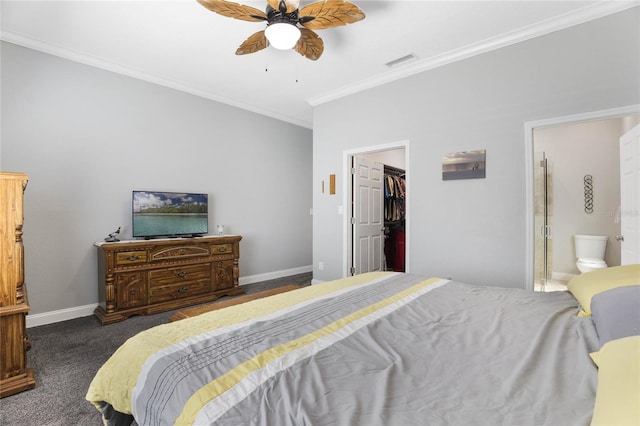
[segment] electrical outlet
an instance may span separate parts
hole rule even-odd
[[[324,268],[324,262],[320,261],[318,264],[318,268],[319,270],[323,270]]]

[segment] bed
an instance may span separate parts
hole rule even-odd
[[[608,310],[619,311],[611,297],[593,312],[586,312],[575,291],[547,293],[474,285],[404,273],[374,272],[320,284],[203,314],[143,331],[123,344],[95,375],[86,398],[102,412],[105,424],[112,425],[457,425],[543,425],[640,424],[640,341],[633,335],[637,314],[630,313],[632,327],[620,332],[608,324],[607,341],[601,341],[597,323]],[[628,289],[640,288],[640,264],[619,271],[615,279]],[[574,289],[596,288],[580,298],[596,301],[597,285],[577,285]],[[632,379],[620,386],[620,375]],[[629,360],[621,366],[620,352]]]

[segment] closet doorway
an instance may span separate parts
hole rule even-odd
[[[409,272],[409,227],[408,206],[409,202],[408,167],[408,142],[405,141],[344,152],[345,176],[351,176],[345,180],[344,251],[344,277],[361,273],[380,270],[388,270]],[[379,178],[372,179],[370,186],[365,175],[363,187],[362,173],[367,174],[367,169],[375,171]],[[355,164],[375,164],[375,167],[366,167],[359,172]]]

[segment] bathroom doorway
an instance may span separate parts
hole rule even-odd
[[[532,170],[532,209],[529,213],[532,221],[533,241],[532,284],[529,288],[539,291],[565,290],[567,282],[574,276],[580,273],[576,265],[574,238],[575,234],[602,235],[608,237],[605,259],[607,266],[620,265],[620,243],[615,239],[620,233],[620,178],[619,137],[640,121],[640,113],[614,110],[587,116],[541,122],[531,126]]]

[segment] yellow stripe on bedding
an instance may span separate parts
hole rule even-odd
[[[348,288],[362,285],[395,273],[391,272],[372,272],[307,287],[225,308],[175,322],[161,325],[142,332],[125,342],[105,363],[96,374],[87,392],[86,399],[97,407],[99,402],[105,401],[111,404],[115,410],[128,414],[132,414],[131,401],[131,392],[135,386],[143,364],[153,353],[187,339],[212,330],[261,317],[312,299],[324,296]]]
[[[175,424],[193,424],[198,414],[209,402],[235,386],[250,374],[263,368],[268,364],[288,353],[314,342],[324,337],[335,333],[351,323],[378,311],[413,294],[438,281],[443,281],[438,278],[431,278],[396,294],[386,299],[361,309],[329,324],[324,327],[286,343],[267,350],[240,364],[236,367],[203,387],[190,398]]]

